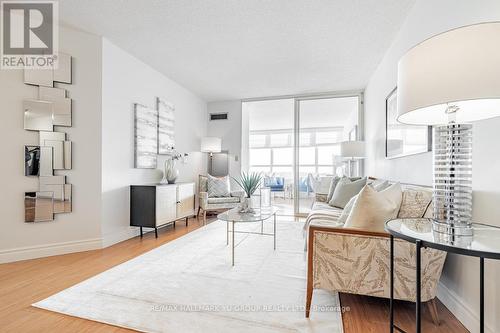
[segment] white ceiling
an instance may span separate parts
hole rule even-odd
[[[116,44],[208,101],[328,91],[338,91],[364,88],[368,80],[394,37],[415,0],[141,0],[60,0],[60,19],[65,23],[104,36]]]

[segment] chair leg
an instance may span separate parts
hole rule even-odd
[[[440,324],[439,314],[438,313],[435,299],[433,299],[427,302],[428,309],[431,315],[433,321],[436,326],[439,326]]]
[[[309,283],[309,281],[307,282],[306,301],[306,305],[305,314],[306,318],[309,318],[310,314],[311,305],[312,301],[312,297],[313,293],[312,283]]]
[[[201,208],[199,205],[198,211],[196,216],[198,220],[198,218],[200,213]]]
[[[206,221],[206,210],[204,210],[203,213],[203,223],[205,226],[207,222]]]

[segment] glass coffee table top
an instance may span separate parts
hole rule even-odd
[[[424,218],[394,219],[386,222],[386,230],[395,237],[404,239],[411,242],[416,240],[420,240],[424,242],[423,246],[427,246],[451,252],[460,253],[467,252],[469,255],[493,258],[500,258],[500,227],[497,227],[483,224],[473,223],[473,236],[453,236],[433,231],[432,224],[432,219]]]
[[[278,209],[275,207],[258,208],[254,208],[254,213],[240,213],[238,207],[232,209],[222,213],[217,216],[220,220],[232,222],[259,222],[267,219],[277,213]]]

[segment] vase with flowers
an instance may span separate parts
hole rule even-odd
[[[163,183],[174,184],[176,181],[179,175],[179,171],[176,164],[178,160],[183,160],[184,156],[184,155],[178,152],[174,149],[172,147],[172,151],[169,153],[164,165],[164,178],[162,181]]]

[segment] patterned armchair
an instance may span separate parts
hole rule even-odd
[[[203,210],[203,221],[206,225],[206,215],[207,211],[216,211],[225,210],[237,207],[240,204],[242,196],[244,195],[243,191],[231,191],[231,196],[227,197],[208,197],[208,181],[207,176],[199,175],[199,207],[197,216],[199,216],[201,210]]]
[[[390,298],[390,237],[387,233],[345,228],[335,223],[341,211],[332,207],[326,208],[324,202],[316,211],[320,216],[315,219],[309,219],[307,251],[308,255],[307,287],[306,302],[306,317],[309,316],[312,298],[314,289],[322,289],[355,294]],[[415,281],[415,258],[416,252],[415,245],[402,240],[395,239],[395,253],[394,298],[414,302],[416,298]],[[421,292],[422,302],[427,302],[434,323],[438,326],[439,320],[434,300],[436,296],[438,284],[446,256],[445,252],[432,249],[422,249],[421,263],[422,267],[421,286]],[[418,189],[406,189],[403,193],[403,202],[398,216],[402,218],[407,217],[429,217],[433,209],[429,203],[432,195],[428,190]],[[332,210],[330,219],[322,218],[328,209]],[[316,214],[314,208],[312,214]]]

